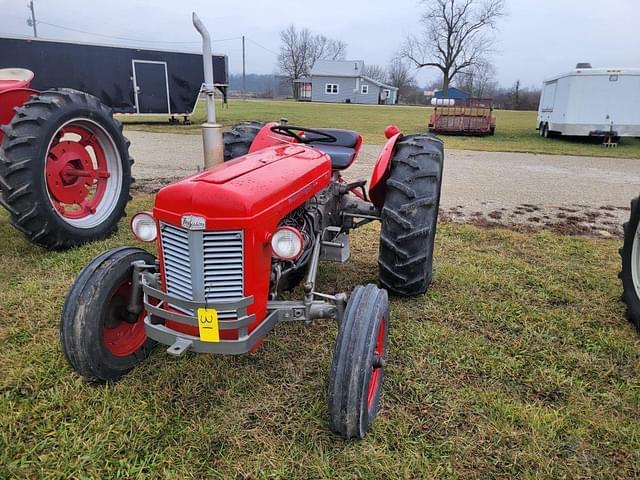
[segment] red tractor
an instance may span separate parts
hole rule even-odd
[[[129,142],[122,134],[122,125],[113,119],[111,110],[92,95],[71,89],[56,89],[40,92],[29,88],[33,73],[25,69],[0,69],[0,203],[10,214],[10,222],[33,243],[48,249],[62,249],[105,238],[114,232],[128,202],[132,160],[128,153]]]
[[[141,212],[132,217],[131,227],[136,239],[156,243],[157,257],[139,248],[125,247],[102,253],[80,273],[67,296],[62,314],[61,337],[64,353],[71,367],[91,382],[110,382],[118,379],[146,357],[157,342],[166,345],[168,354],[180,356],[188,352],[242,354],[255,351],[278,322],[302,321],[308,324],[318,319],[334,319],[340,323],[331,371],[328,401],[331,429],[346,437],[364,437],[377,413],[383,378],[389,326],[388,292],[405,296],[424,294],[432,280],[432,261],[443,167],[443,143],[430,134],[405,136],[394,126],[385,130],[388,139],[375,166],[368,189],[364,180],[348,183],[340,176],[357,158],[363,139],[357,132],[334,129],[313,129],[290,125],[284,119],[279,123],[244,123],[235,128],[224,137],[227,156],[242,155],[159,190],[152,212]],[[321,293],[316,282],[319,261],[344,262],[349,258],[349,232],[372,221],[381,221],[379,253],[379,284],[358,285],[350,294]],[[282,294],[301,285],[302,300],[282,300]]]

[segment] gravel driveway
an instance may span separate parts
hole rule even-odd
[[[499,224],[529,229],[550,228],[563,233],[579,233],[600,235],[604,237],[621,234],[621,224],[626,220],[630,200],[640,192],[640,159],[623,159],[448,150],[446,154],[441,205],[443,216],[455,222],[468,222],[484,225]],[[197,135],[167,134],[127,131],[126,134],[132,142],[131,153],[136,160],[133,173],[141,190],[153,190],[168,182],[195,172],[202,163],[201,137]],[[381,146],[365,146],[361,157],[345,175],[348,179],[368,178]]]

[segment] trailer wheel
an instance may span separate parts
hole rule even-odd
[[[389,323],[389,304],[386,291],[371,284],[354,288],[339,328],[330,376],[328,404],[331,430],[346,438],[363,438],[370,428],[374,419],[377,414],[384,376],[384,361],[386,353]]]
[[[406,296],[423,294],[432,281],[432,263],[440,197],[443,167],[443,142],[436,137],[429,135],[413,135],[404,137],[397,143],[388,178],[386,182],[386,193],[381,215],[381,226],[379,256],[379,277],[381,286],[393,293]]]
[[[264,123],[253,121],[238,123],[229,131],[223,133],[224,151],[224,162],[247,154],[253,141],[259,132],[264,127]]]
[[[60,339],[64,354],[71,367],[88,381],[101,383],[116,381],[149,355],[156,342],[146,337],[144,325],[145,311],[133,317],[125,310],[130,300],[132,284],[132,262],[142,260],[152,265],[156,257],[143,250],[131,247],[123,247],[108,251],[97,257],[80,272],[67,295],[63,308],[60,329]]]
[[[631,212],[629,222],[624,224],[624,242],[623,246],[620,250],[622,265],[622,269],[619,275],[623,285],[623,300],[626,304],[628,317],[638,331],[640,331],[640,196],[631,202]]]
[[[58,250],[105,238],[115,232],[129,199],[132,160],[128,154],[129,141],[122,135],[122,125],[112,117],[112,112],[94,96],[70,89],[60,89],[43,92],[32,97],[21,107],[17,108],[14,117],[4,131],[0,161],[0,187],[2,191],[0,202],[11,214],[11,223],[32,242],[45,248]]]

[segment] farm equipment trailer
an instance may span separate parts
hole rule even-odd
[[[478,98],[464,99],[437,99],[435,98],[431,100],[434,107],[429,123],[429,131],[435,133],[441,134],[462,135],[481,136],[486,135],[494,135],[496,126],[496,119],[493,115],[492,99],[482,99]]]
[[[179,356],[192,352],[224,354],[255,352],[276,323],[298,321],[310,324],[317,319],[335,319],[339,325],[329,382],[328,403],[330,429],[345,437],[364,437],[377,413],[384,374],[390,316],[388,294],[417,295],[425,293],[432,279],[432,261],[443,167],[443,142],[430,135],[405,135],[392,125],[385,130],[387,141],[372,172],[370,184],[363,180],[347,183],[341,173],[355,162],[364,140],[357,132],[328,128],[319,129],[294,126],[283,120],[262,125],[256,122],[241,123],[225,136],[226,161],[159,190],[152,211],[133,215],[130,227],[138,240],[155,243],[157,255],[132,247],[117,248],[97,256],[78,276],[65,299],[60,328],[62,348],[71,367],[91,382],[111,382],[120,378],[148,355],[157,342],[165,345],[169,354]],[[351,294],[322,292],[316,278],[321,261],[344,262],[350,257],[349,232],[373,221],[381,222],[379,253],[379,283],[356,286]],[[302,294],[300,300],[284,300],[283,293],[296,290]],[[215,106],[211,104],[209,123],[215,124]]]

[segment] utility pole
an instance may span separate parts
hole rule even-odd
[[[246,73],[245,52],[245,37],[246,36],[242,35],[242,96],[243,100],[245,99],[246,85]]]
[[[29,2],[28,8],[30,9],[31,15],[31,19],[27,19],[27,24],[33,27],[34,38],[38,38],[37,31],[37,27],[35,13],[34,4],[33,0]]]

